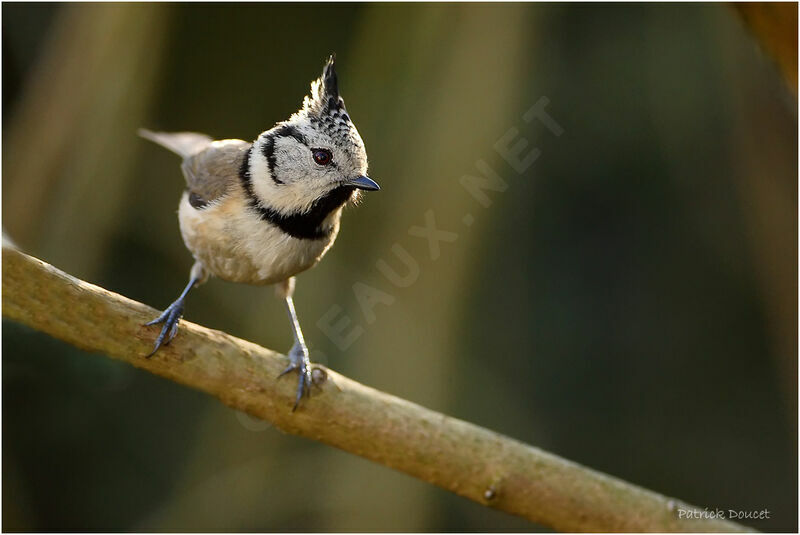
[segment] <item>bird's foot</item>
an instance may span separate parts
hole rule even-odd
[[[277,377],[280,377],[296,370],[299,376],[296,398],[292,411],[296,410],[303,395],[310,396],[312,382],[312,370],[307,348],[296,342],[289,353],[290,365]]]
[[[174,302],[159,316],[144,325],[149,326],[164,323],[161,331],[155,342],[153,351],[145,357],[148,358],[155,354],[162,345],[168,345],[177,334],[178,326],[180,320],[183,314],[184,308],[184,298],[179,298]]]

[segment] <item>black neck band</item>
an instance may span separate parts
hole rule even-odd
[[[251,207],[258,212],[262,220],[269,222],[291,236],[298,239],[319,239],[329,237],[332,231],[332,227],[323,227],[322,224],[329,214],[343,205],[351,198],[355,188],[351,186],[339,186],[314,202],[308,211],[288,214],[283,214],[270,207],[265,206],[253,190],[249,167],[252,148],[244,158],[239,174],[242,185],[247,196]]]

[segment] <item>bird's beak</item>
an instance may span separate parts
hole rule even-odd
[[[380,190],[380,186],[373,180],[366,176],[361,176],[349,181],[348,184],[358,189],[370,191],[375,191]]]

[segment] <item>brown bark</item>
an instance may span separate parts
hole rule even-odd
[[[182,320],[179,336],[150,359],[143,357],[150,351],[157,329],[142,325],[158,312],[149,307],[70,276],[41,261],[10,248],[3,247],[2,315],[86,350],[102,353],[169,379],[216,396],[226,404],[272,423],[282,430],[331,445],[424,480],[479,503],[563,531],[745,531],[745,526],[714,518],[679,518],[679,510],[704,511],[560,458],[539,449],[360,384],[328,369],[326,380],[296,412],[292,412],[295,380],[275,380],[286,364],[285,356],[229,335]]]

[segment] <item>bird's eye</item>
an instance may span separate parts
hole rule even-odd
[[[313,158],[315,162],[319,165],[324,166],[329,164],[332,160],[332,155],[330,151],[326,149],[315,149],[313,152]]]

